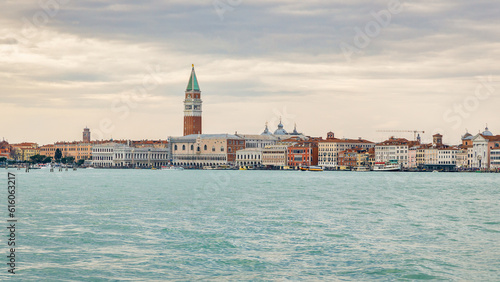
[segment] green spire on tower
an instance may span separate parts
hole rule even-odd
[[[189,82],[186,89],[186,92],[191,91],[200,91],[199,85],[197,80],[194,68],[194,63],[192,66],[192,70]]]

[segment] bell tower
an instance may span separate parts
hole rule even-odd
[[[194,69],[194,65],[193,63],[191,75],[185,92],[184,109],[184,136],[192,134],[202,134],[202,106],[201,93]]]

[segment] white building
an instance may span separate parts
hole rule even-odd
[[[160,167],[169,163],[169,151],[167,148],[145,147],[136,148],[123,144],[111,142],[109,143],[101,144],[93,146],[92,151],[92,163],[94,167]]]
[[[169,137],[172,160],[173,164],[177,166],[194,167],[200,168],[208,166],[234,165],[236,158],[236,152],[245,148],[245,140],[242,138],[235,135],[227,134],[194,134],[180,137]]]
[[[391,161],[397,160],[399,164],[406,168],[409,167],[409,146],[413,146],[413,142],[407,140],[403,138],[397,138],[391,137],[391,138],[381,143],[375,144],[375,163],[387,163]]]
[[[238,150],[236,153],[236,165],[239,166],[261,166],[262,164],[262,150],[264,149],[256,148],[247,148],[249,149]]]
[[[490,169],[491,152],[494,149],[500,148],[500,135],[495,136],[489,131],[487,127],[481,134],[478,134],[472,138],[472,168],[481,169]]]
[[[495,147],[490,150],[490,169],[496,169],[494,170],[500,169],[500,147],[498,148]]]
[[[270,166],[282,168],[286,166],[287,166],[287,160],[288,146],[286,145],[271,145],[265,147],[262,152],[262,165],[266,166]]]
[[[338,167],[338,153],[349,149],[356,148],[362,148],[367,150],[374,147],[375,145],[374,143],[360,138],[356,139],[339,139],[335,138],[333,132],[329,132],[327,135],[327,139],[318,142],[318,165],[323,167],[327,167],[334,168]]]

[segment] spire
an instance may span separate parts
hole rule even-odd
[[[187,84],[186,92],[191,91],[200,91],[199,85],[197,79],[194,68],[194,63],[192,66],[192,70],[188,85]]]

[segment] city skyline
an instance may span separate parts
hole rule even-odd
[[[0,18],[3,34],[0,38],[0,87],[2,111],[10,120],[2,123],[2,137],[12,143],[30,141],[42,144],[81,139],[81,129],[87,126],[92,130],[93,139],[165,139],[169,136],[181,136],[184,92],[191,64],[195,64],[203,98],[203,133],[261,133],[267,121],[274,130],[281,115],[286,129],[290,131],[296,122],[298,130],[310,136],[325,137],[328,130],[340,137],[355,138],[360,137],[377,142],[391,135],[412,139],[413,134],[376,133],[376,130],[424,130],[427,142],[436,131],[443,134],[445,143],[457,144],[466,130],[475,135],[487,125],[494,134],[500,132],[500,126],[496,121],[499,103],[498,66],[492,63],[498,56],[497,5],[484,1],[473,2],[453,1],[409,3],[405,1],[358,1],[347,4],[337,1],[289,4],[278,1],[255,2],[221,1],[200,4],[190,1],[165,3],[153,0],[141,5],[128,1],[118,5],[103,1],[79,3],[54,1],[23,3],[7,2],[6,7],[11,13]],[[110,125],[113,129],[98,136],[102,123]],[[132,94],[138,99],[131,103]]]

